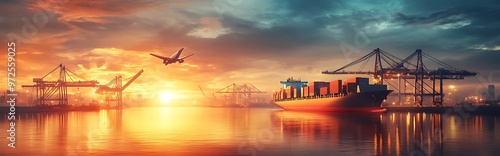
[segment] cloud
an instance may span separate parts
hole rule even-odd
[[[149,0],[127,0],[123,1],[121,0],[99,1],[69,1],[50,0],[46,1],[35,1],[29,2],[28,9],[37,11],[46,10],[62,16],[58,19],[63,21],[82,22],[89,22],[104,23],[108,21],[101,17],[118,16],[125,16],[139,12],[146,9],[160,5],[159,1]]]
[[[163,84],[186,92],[195,91],[199,85],[212,91],[235,82],[245,82],[252,83],[267,90],[281,87],[277,82],[290,76],[301,77],[305,80],[333,79],[328,75],[322,75],[320,71],[336,69],[364,55],[377,47],[403,58],[419,47],[429,54],[450,64],[466,69],[481,71],[494,71],[495,62],[490,58],[496,58],[500,40],[498,15],[500,11],[497,1],[466,2],[444,1],[398,1],[376,2],[354,1],[332,1],[324,0],[311,2],[298,0],[282,1],[205,1],[183,1],[179,0],[157,1],[153,0],[131,1],[27,1],[0,1],[0,41],[12,40],[12,33],[26,38],[28,42],[20,43],[18,60],[22,69],[18,72],[25,77],[23,83],[31,83],[31,77],[40,77],[62,62],[86,78],[107,81],[119,74],[131,76],[141,69],[145,69],[144,73],[131,89],[139,90],[141,86],[160,89]],[[188,58],[185,63],[165,67],[160,60],[149,56],[149,52],[168,56],[182,47],[186,48],[184,54],[196,53],[193,57]],[[33,19],[41,21],[43,13],[49,17],[45,22],[36,24]],[[36,27],[36,32],[28,31],[28,25]],[[486,60],[480,63],[468,63],[477,59]],[[146,85],[156,80],[156,86]]]
[[[431,26],[451,24],[464,21],[468,19],[466,19],[466,15],[461,12],[460,13],[460,9],[456,8],[429,14],[431,15],[419,17],[420,16],[409,16],[402,13],[399,13],[395,14],[395,20],[407,25],[416,25]]]
[[[230,30],[222,28],[221,29],[221,24],[219,20],[219,19],[212,17],[205,17],[201,19],[200,22],[202,25],[203,26],[199,28],[192,31],[188,33],[189,36],[193,36],[201,38],[215,38],[221,35],[229,33]]]

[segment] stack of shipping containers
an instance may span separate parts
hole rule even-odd
[[[352,78],[348,79],[344,82],[343,89],[347,93],[357,93],[358,91],[358,85],[368,85],[369,81],[369,79],[368,78],[354,77],[356,78]]]
[[[328,87],[326,86],[330,87],[329,86],[328,82],[315,81],[313,82],[309,82],[308,86],[309,90],[309,95],[312,96],[319,96],[320,94],[320,89],[323,87]]]
[[[345,80],[344,82],[341,80],[335,80],[328,82],[318,81],[310,82],[305,86],[290,86],[281,89],[273,94],[273,99],[276,100],[288,99],[310,97],[317,96],[332,95],[336,95],[348,93],[354,93],[374,91],[381,90],[386,90],[388,86],[384,85],[369,85],[369,78],[355,77]]]
[[[289,86],[285,88],[286,99],[287,98],[295,98],[296,96],[295,91],[296,93],[296,87],[294,86]]]

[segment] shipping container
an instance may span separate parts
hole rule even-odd
[[[303,87],[304,95],[303,93],[304,97],[306,97],[310,96],[309,93],[309,86],[305,86]]]
[[[293,86],[288,86],[287,88],[286,86],[287,94],[288,96],[286,97],[291,98],[295,98],[295,94],[296,90],[294,89],[297,87]]]
[[[321,87],[320,90],[320,95],[325,95],[329,94],[329,89],[328,88],[330,87]]]
[[[368,85],[369,83],[369,78],[358,77],[354,77],[354,78],[347,79],[344,83],[346,85],[348,83],[354,83],[360,85],[360,84],[364,84]]]
[[[287,88],[286,87],[285,92],[286,97],[284,98],[290,98],[291,93],[290,95],[290,90],[291,89]]]
[[[320,95],[320,88],[323,87],[329,87],[329,82],[317,81],[313,81],[315,82],[309,82],[308,87],[309,85],[309,92],[310,96]]]
[[[314,93],[314,84],[311,84],[311,82],[308,86],[308,88],[310,96],[315,96]]]
[[[330,91],[329,94],[338,94],[342,92],[342,80],[333,80],[335,81],[331,81],[330,84],[330,89],[329,87]]]
[[[349,93],[356,93],[357,91],[357,86],[359,86],[355,83],[347,83],[346,88],[346,92]]]
[[[387,85],[359,85],[360,90],[358,91],[363,92],[379,91],[381,91],[387,90]]]

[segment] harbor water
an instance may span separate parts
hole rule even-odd
[[[498,155],[500,151],[500,115],[464,113],[437,114],[425,113],[392,112],[372,114],[290,112],[277,109],[257,108],[213,108],[191,107],[146,107],[142,108],[128,108],[121,110],[104,110],[92,112],[42,113],[20,114],[16,116],[16,149],[8,147],[9,140],[5,138],[8,134],[9,122],[5,114],[0,121],[4,138],[1,140],[0,155],[132,155]]]

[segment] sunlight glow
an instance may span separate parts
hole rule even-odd
[[[158,96],[161,103],[168,103],[173,99],[175,98],[175,94],[167,91],[162,91],[157,94],[160,96]]]

